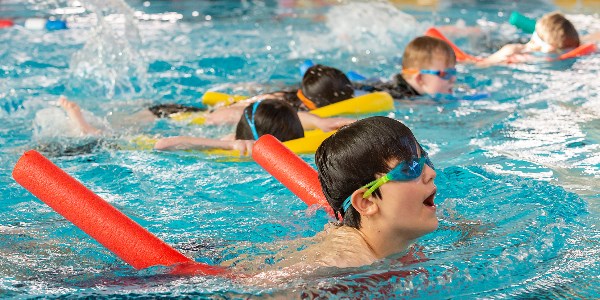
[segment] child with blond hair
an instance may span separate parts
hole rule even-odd
[[[425,36],[414,38],[407,46],[404,52],[402,62],[402,72],[395,75],[391,81],[387,82],[380,82],[365,84],[355,84],[355,88],[371,92],[374,91],[384,91],[390,93],[394,99],[404,99],[424,95],[428,95],[435,96],[441,94],[452,94],[455,81],[456,81],[456,59],[453,49],[445,42],[436,38]]]
[[[537,21],[534,32],[529,42],[522,44],[508,44],[504,46],[498,51],[482,60],[475,63],[480,66],[486,66],[505,63],[533,62],[541,60],[545,61],[549,59],[553,59],[568,51],[580,46],[580,40],[579,35],[573,24],[563,15],[557,12],[553,12],[545,15]]]

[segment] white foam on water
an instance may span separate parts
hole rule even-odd
[[[293,50],[292,56],[303,57],[325,51],[338,49],[368,54],[373,53],[387,54],[401,52],[406,44],[413,38],[423,33],[431,24],[420,23],[412,16],[400,10],[388,2],[365,2],[363,3],[350,3],[332,7],[325,15],[326,19],[325,23],[326,31],[321,33],[314,33],[296,32],[299,42],[292,46]]]
[[[83,134],[74,121],[68,117],[65,111],[58,107],[49,107],[37,111],[33,123],[34,132],[33,137],[38,140],[43,140],[52,138],[71,137],[81,137]],[[94,115],[88,111],[82,110],[84,118],[93,126],[104,130],[108,129],[108,125],[106,121]]]

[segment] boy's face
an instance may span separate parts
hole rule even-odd
[[[434,181],[437,173],[431,167],[425,165],[420,177],[411,181],[390,181],[380,187],[382,197],[379,203],[381,213],[385,223],[389,225],[391,230],[408,239],[414,239],[433,231],[438,228],[438,220],[436,216],[436,208],[434,204],[434,199],[436,188]]]
[[[557,50],[553,46],[548,43],[541,38],[540,35],[547,36],[549,35],[546,29],[543,25],[537,25],[535,31],[530,40],[526,45],[526,50],[531,51],[537,51],[546,53],[551,52]]]
[[[430,74],[422,74],[422,73],[418,75],[417,83],[420,85],[422,91],[427,94],[452,94],[455,81],[456,81],[456,76],[452,76],[448,79],[444,79],[438,75]],[[446,62],[447,60],[445,56],[441,54],[436,54],[433,58],[431,63],[423,67],[422,70],[426,70],[445,71],[451,68],[455,68],[455,64],[450,64]]]

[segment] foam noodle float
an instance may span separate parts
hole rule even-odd
[[[467,54],[461,50],[455,45],[450,41],[438,30],[432,27],[433,28],[428,29],[425,35],[441,39],[448,43],[454,51],[457,59],[457,61],[464,61],[468,60],[473,61],[478,61],[482,59]],[[597,50],[597,46],[594,44],[585,44],[578,47],[559,56],[556,60],[562,60],[591,54]],[[548,58],[549,62],[554,59]]]
[[[321,117],[329,117],[347,114],[362,114],[375,113],[393,110],[394,106],[393,98],[387,92],[376,92],[374,93],[366,94],[318,108],[309,112]],[[168,116],[173,120],[196,125],[203,125],[205,122],[205,112],[182,112]],[[232,97],[243,97],[241,96],[229,96]]]
[[[160,265],[167,266],[177,265],[173,270],[173,274],[186,275],[219,275],[227,273],[226,269],[195,262],[171,247],[101,198],[36,151],[30,150],[25,153],[16,164],[12,174],[16,181],[38,198],[127,263],[137,269]]]
[[[392,110],[394,109],[394,102],[392,96],[385,92],[377,92],[363,95],[321,107],[309,112],[320,117],[330,117],[338,115],[353,114],[364,114],[382,112]]]
[[[535,31],[536,21],[535,19],[529,18],[523,15],[518,12],[514,11],[515,12],[512,12],[509,19],[509,23],[514,26],[522,30],[523,32],[531,34]]]
[[[328,137],[332,135],[335,131],[325,132],[318,130],[311,130],[309,131],[305,131],[305,137],[284,142],[283,144],[293,152],[297,154],[307,154],[314,153],[322,142]],[[120,146],[121,149],[126,150],[149,150],[153,149],[157,139],[149,136],[140,135],[130,140],[129,144]],[[201,151],[209,155],[230,156],[240,156],[240,152],[236,150],[214,149]]]
[[[305,131],[305,137],[297,139],[287,141],[282,143],[284,146],[295,154],[310,154],[315,153],[317,149],[324,140],[336,132],[337,131],[323,132],[320,130]],[[239,151],[235,150],[212,149],[202,151],[209,155],[232,156],[240,156]]]
[[[190,124],[197,125],[203,125],[205,122],[205,112],[179,112],[181,113],[177,113],[169,115],[169,118],[175,121],[182,122],[186,122]]]
[[[223,93],[208,91],[203,95],[202,99],[202,103],[206,105],[212,106],[221,105],[227,105],[247,99],[249,97],[238,95],[231,95]]]
[[[328,117],[347,114],[364,114],[382,112],[392,110],[394,109],[394,105],[393,98],[388,94],[384,92],[376,92],[374,93],[366,94],[332,104],[310,111],[312,113],[321,117]],[[197,124],[203,124],[204,122],[203,118],[200,113],[182,113],[170,117],[173,119],[182,121],[187,119],[191,119],[190,123]],[[241,96],[230,96],[226,94],[221,94],[225,97],[243,97]]]
[[[476,61],[480,60],[480,59],[474,56],[468,54],[463,51],[459,48],[453,43],[449,40],[437,29],[433,27],[428,29],[425,33],[426,36],[437,38],[442,40],[449,44],[453,50],[454,50],[457,61],[461,62],[464,61]]]
[[[317,172],[308,164],[296,155],[277,139],[271,135],[264,135],[257,140],[253,147],[252,154],[253,159],[262,167],[308,205],[317,205],[322,207],[327,211],[329,215],[334,216],[333,211],[329,205],[322,191]]]
[[[597,51],[597,47],[596,45],[592,43],[593,44],[585,44],[578,47],[574,49],[559,56],[558,59],[561,60],[587,55],[591,54]]]
[[[9,19],[0,19],[0,28],[5,28],[12,27],[14,24],[13,20]]]

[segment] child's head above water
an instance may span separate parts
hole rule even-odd
[[[310,110],[348,99],[353,97],[354,90],[351,82],[343,72],[335,68],[322,65],[314,65],[307,69],[302,80],[301,87],[298,93],[298,96]],[[309,107],[311,106],[310,102],[314,103],[314,107]]]
[[[530,50],[545,52],[549,52],[579,47],[580,43],[579,36],[573,24],[561,14],[557,12],[553,12],[545,15],[537,21],[535,31],[530,41],[527,45]]]
[[[370,117],[356,122],[343,128],[322,143],[315,156],[320,180],[325,197],[335,212],[343,217],[343,224],[359,229],[367,222],[369,226],[374,226],[372,222],[379,224],[378,226],[389,227],[402,231],[406,238],[413,239],[436,229],[438,225],[433,200],[436,190],[433,180],[436,174],[425,152],[418,143],[410,129],[398,121],[385,117]],[[380,179],[374,187],[364,187],[368,184]],[[384,177],[392,180],[387,183]]]
[[[248,106],[244,109],[243,114],[238,123],[236,129],[236,139],[243,140],[256,140],[261,136],[265,134],[271,134],[281,141],[286,141],[304,137],[304,132],[299,118],[296,111],[290,105],[285,102],[276,100],[265,100],[258,101]]]
[[[416,90],[421,94],[451,94],[456,77],[455,76],[456,72],[455,68],[456,60],[455,54],[452,48],[445,42],[436,38],[426,36],[422,36],[414,39],[408,44],[404,52],[402,60],[402,75],[407,82]]]

